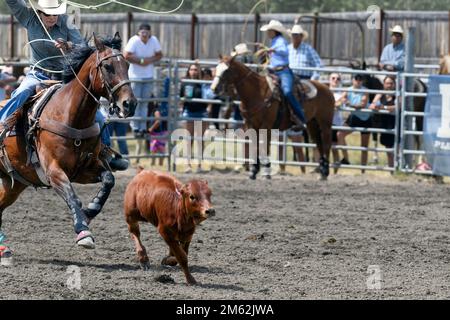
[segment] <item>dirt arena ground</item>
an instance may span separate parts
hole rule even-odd
[[[0,299],[369,299],[416,298],[423,299],[450,298],[450,201],[450,185],[439,185],[417,176],[399,178],[353,175],[331,176],[328,182],[321,182],[312,174],[296,177],[276,177],[271,181],[250,181],[244,176],[231,173],[204,174],[212,187],[217,216],[205,222],[194,235],[189,261],[193,275],[202,285],[193,287],[186,286],[184,276],[180,269],[161,267],[160,262],[168,250],[152,225],[143,225],[143,240],[149,252],[151,268],[148,272],[140,271],[122,213],[122,195],[135,170],[131,171],[117,176],[117,184],[104,211],[92,225],[97,247],[93,252],[75,247],[71,219],[67,207],[52,191],[28,189],[21,197],[19,201],[5,212],[3,230],[8,234],[15,253],[15,267],[0,267]],[[81,290],[71,289],[66,285],[74,265],[81,272]],[[97,186],[75,186],[84,202],[89,201]],[[177,175],[185,182],[190,175]]]

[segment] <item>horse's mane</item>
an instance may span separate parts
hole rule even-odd
[[[85,40],[80,44],[75,46],[67,56],[64,63],[63,82],[67,83],[71,81],[75,78],[75,74],[72,72],[78,73],[81,69],[86,60],[96,51],[96,48],[89,45],[90,38]],[[110,48],[115,49],[120,51],[122,46],[122,41],[120,38],[112,37],[108,37],[101,40],[104,45]]]

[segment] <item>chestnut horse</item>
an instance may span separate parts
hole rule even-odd
[[[271,129],[278,129],[282,131],[289,129],[292,125],[290,114],[282,100],[272,98],[272,92],[266,79],[243,64],[231,57],[222,57],[220,62],[216,69],[216,76],[211,87],[216,92],[223,91],[229,84],[233,84],[238,92],[241,101],[240,110],[245,123],[245,129],[255,129],[258,142],[251,145],[257,152],[252,154],[260,155],[260,140],[266,138],[259,135],[261,129],[267,129],[266,151],[265,155],[269,156],[270,143],[271,139],[270,134]],[[329,174],[329,157],[332,141],[332,122],[334,111],[334,96],[328,87],[316,81],[311,81],[317,89],[317,97],[303,101],[304,110],[307,121],[307,128],[309,135],[317,145],[320,156],[320,172],[322,180],[326,180]],[[256,163],[252,165],[250,178],[254,180],[260,169],[261,158],[257,157]],[[270,162],[264,166],[270,169]],[[265,177],[270,178],[267,172]]]
[[[74,70],[77,74],[79,80],[75,79],[62,86],[49,100],[39,119],[35,133],[36,149],[45,178],[49,182],[45,186],[33,167],[27,163],[26,141],[23,126],[23,117],[16,126],[17,136],[5,138],[4,144],[12,166],[21,177],[20,181],[11,179],[3,165],[0,165],[0,175],[3,187],[0,191],[0,230],[3,211],[15,202],[19,196],[28,186],[53,188],[66,202],[72,215],[78,245],[90,249],[95,247],[93,238],[88,226],[91,220],[100,213],[115,183],[115,179],[107,164],[101,160],[100,128],[94,121],[98,106],[98,98],[103,97],[108,99],[119,117],[133,116],[136,103],[128,77],[128,65],[120,51],[106,46],[104,42],[94,35],[95,49],[88,46],[76,49],[78,63]],[[82,203],[72,187],[72,183],[87,184],[102,183],[101,189],[89,205],[83,209]],[[122,42],[117,32],[111,43]],[[80,136],[74,139],[74,135]]]
[[[440,63],[440,67],[439,74],[442,75],[446,75],[450,74],[450,54],[441,57]]]

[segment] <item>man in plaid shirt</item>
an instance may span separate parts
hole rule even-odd
[[[314,68],[318,68],[322,67],[322,63],[320,58],[317,52],[309,44],[303,43],[308,37],[308,33],[299,25],[294,25],[291,31],[292,42],[289,46],[289,67],[293,70],[294,74],[298,75],[301,79],[307,79],[318,80],[320,76],[319,72],[313,71],[301,70],[297,70],[297,68],[307,67]]]

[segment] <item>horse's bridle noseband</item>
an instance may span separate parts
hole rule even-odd
[[[104,80],[105,76],[101,68],[104,62],[104,61],[117,57],[121,57],[125,59],[122,53],[118,52],[119,53],[114,53],[100,59],[99,52],[97,49],[97,59],[96,66],[97,74],[99,69],[100,69],[101,76],[102,88],[106,88],[107,91],[109,96],[109,100],[108,98],[110,104],[113,109],[117,108],[116,102],[117,102],[114,96],[115,93],[121,88],[125,85],[131,84],[131,80],[124,80],[119,83],[112,88],[111,87],[108,83]]]

